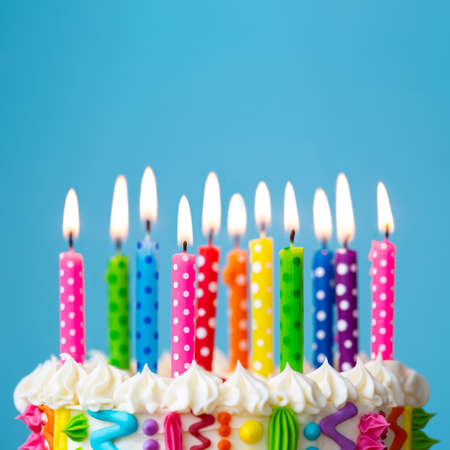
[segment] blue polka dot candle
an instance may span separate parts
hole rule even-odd
[[[146,364],[150,370],[157,373],[158,345],[158,330],[157,326],[158,300],[158,267],[157,263],[158,243],[152,242],[150,236],[151,224],[155,222],[157,217],[157,195],[155,178],[151,167],[146,167],[141,183],[140,204],[140,218],[145,222],[147,234],[143,240],[137,243],[136,262],[136,303],[135,308],[136,314],[135,321],[136,337],[135,335],[137,370],[142,371]]]
[[[318,250],[314,255],[312,268],[313,282],[313,302],[314,306],[313,325],[313,363],[315,367],[319,367],[325,360],[333,361],[333,348],[334,338],[333,333],[335,294],[335,274],[333,256],[333,252],[328,249],[327,245],[332,233],[332,225],[331,212],[327,197],[325,193],[322,189],[318,189],[315,194],[313,207],[314,227],[315,235],[322,244],[324,248]]]

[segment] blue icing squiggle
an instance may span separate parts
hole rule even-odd
[[[96,412],[88,409],[89,415],[97,420],[109,422],[113,422],[116,424],[91,432],[90,443],[93,450],[117,450],[117,448],[112,441],[119,438],[135,433],[138,428],[138,422],[134,415],[122,411],[104,410]]]

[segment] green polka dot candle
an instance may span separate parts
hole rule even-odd
[[[298,212],[295,198],[295,194],[291,183],[287,183],[285,191],[284,214],[285,230],[289,232],[291,241],[290,246],[280,250],[280,358],[281,370],[283,370],[288,362],[292,369],[302,373],[303,370],[303,257],[304,249],[300,247],[295,247],[293,243],[295,233],[299,228]]]
[[[116,181],[114,189],[111,217],[110,232],[111,237],[116,243],[118,253],[109,260],[106,277],[108,289],[108,328],[109,350],[109,363],[121,369],[128,369],[130,357],[129,328],[129,281],[128,258],[120,253],[122,242],[127,238],[129,222],[127,185],[125,177],[119,176]]]

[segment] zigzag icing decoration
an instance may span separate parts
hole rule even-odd
[[[19,447],[19,450],[46,450],[45,440],[43,435],[39,433],[32,432],[27,439],[27,440],[23,445]]]
[[[22,420],[27,427],[32,433],[28,437],[26,441],[19,449],[22,450],[46,450],[45,441],[44,436],[40,434],[43,426],[42,413],[40,409],[36,406],[29,404],[25,409],[23,413],[17,416],[16,419]]]
[[[342,408],[336,412],[326,417],[320,421],[320,427],[323,433],[333,440],[339,445],[341,450],[356,450],[356,447],[355,443],[344,436],[335,429],[340,424],[348,420],[357,415],[358,411],[356,406],[353,403],[349,402]]]
[[[201,442],[201,444],[191,446],[190,450],[203,450],[211,446],[211,441],[200,433],[199,430],[207,426],[212,425],[215,421],[214,416],[207,414],[202,414],[197,416],[200,420],[197,422],[192,424],[188,429],[189,432]]]
[[[138,428],[138,422],[134,415],[121,411],[106,410],[95,412],[88,409],[89,416],[101,421],[113,422],[116,424],[95,431],[91,433],[90,442],[93,450],[117,450],[117,448],[112,441],[119,438],[135,433]]]
[[[43,430],[43,434],[47,442],[49,449],[49,450],[53,450],[54,432],[54,410],[49,407],[45,405],[41,405],[40,407],[39,405],[40,410],[44,413],[47,418],[47,422],[44,427]]]
[[[168,414],[165,418],[164,422],[165,436],[165,443],[167,450],[183,450],[181,420],[178,414],[174,412]]]
[[[406,431],[397,423],[398,418],[400,417],[403,412],[404,408],[402,407],[393,407],[388,417],[387,416],[387,421],[390,425],[390,429],[394,432],[394,440],[388,450],[401,450],[408,436]]]

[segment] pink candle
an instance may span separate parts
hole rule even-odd
[[[394,244],[388,240],[389,233],[393,231],[394,227],[392,214],[386,189],[382,183],[379,183],[377,196],[378,198],[378,219],[380,231],[384,232],[386,237],[384,241],[373,241],[369,256],[371,263],[370,273],[372,278],[371,284],[372,300],[372,318],[371,341],[371,359],[375,359],[380,353],[383,360],[393,360],[394,307],[394,292],[396,248]]]
[[[205,185],[202,216],[202,231],[209,241],[207,245],[199,247],[198,258],[198,283],[196,317],[195,354],[195,361],[206,370],[211,371],[214,353],[218,283],[219,259],[220,250],[212,244],[214,234],[218,233],[220,227],[221,213],[220,189],[217,175],[212,171],[208,176]]]
[[[78,203],[75,191],[71,188],[67,195],[64,209],[63,230],[63,235],[69,239],[70,250],[60,254],[60,262],[59,266],[60,272],[60,350],[61,354],[66,353],[73,357],[75,361],[82,363],[85,359],[85,331],[84,308],[84,277],[83,258],[81,254],[77,253],[73,250],[73,239],[78,236],[79,228],[79,222]]]
[[[187,253],[187,245],[192,243],[192,222],[189,204],[185,196],[182,196],[179,204],[178,217],[178,243],[183,246],[183,252],[174,254],[172,258],[172,321],[171,344],[171,374],[173,378],[177,377],[186,371],[192,362],[194,356],[195,316],[195,255]]]

